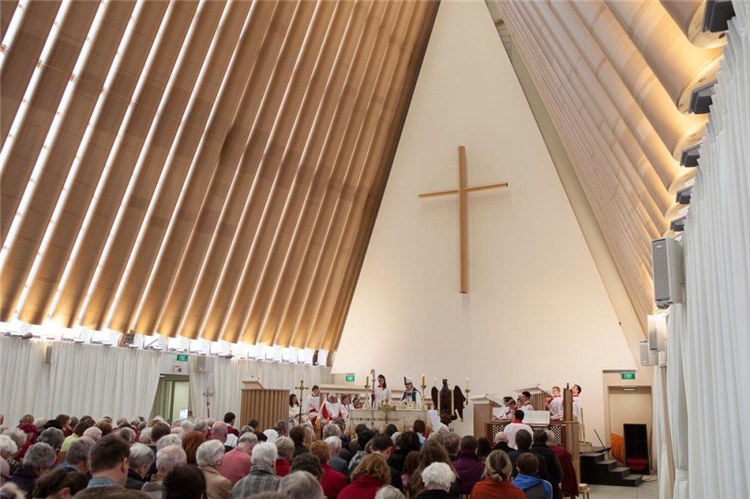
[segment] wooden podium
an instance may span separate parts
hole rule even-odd
[[[277,421],[282,420],[287,420],[289,416],[289,390],[277,389],[264,389],[258,380],[248,380],[243,382],[243,386],[241,396],[240,419],[241,425],[245,425],[250,419],[257,419],[259,423],[259,431],[274,427]]]

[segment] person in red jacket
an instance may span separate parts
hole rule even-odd
[[[278,450],[278,454],[276,462],[276,475],[282,477],[290,473],[292,456],[294,449],[294,442],[288,437],[280,437],[274,442]]]
[[[474,485],[471,494],[471,499],[526,499],[522,490],[511,483],[512,469],[511,460],[505,452],[500,450],[495,450],[491,452],[486,461],[486,467],[485,478]]]
[[[384,458],[377,454],[369,454],[363,457],[352,473],[352,483],[343,489],[338,495],[338,499],[374,499],[375,495],[379,489],[386,485],[390,484],[391,480],[390,468]]]
[[[323,441],[315,441],[311,446],[310,453],[318,458],[321,464],[323,471],[323,475],[321,480],[321,484],[324,492],[327,499],[337,499],[340,491],[346,486],[347,479],[345,475],[335,470],[329,465],[330,453],[328,445]]]

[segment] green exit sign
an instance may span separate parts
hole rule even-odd
[[[345,378],[346,382],[354,382],[355,380],[355,375],[353,374],[347,374]]]
[[[621,372],[621,379],[624,380],[635,380],[635,372]]]
[[[184,361],[182,362],[188,361],[188,355],[186,354],[178,354],[177,357],[177,361]]]

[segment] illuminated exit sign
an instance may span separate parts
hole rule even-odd
[[[624,380],[635,380],[635,372],[621,372],[621,379]]]
[[[177,361],[183,361],[181,362],[188,361],[188,355],[186,354],[178,354],[177,357]]]
[[[347,374],[345,378],[345,381],[348,382],[354,382],[355,380],[355,375],[353,374]]]

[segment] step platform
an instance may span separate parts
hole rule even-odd
[[[620,466],[616,460],[608,459],[604,452],[581,453],[581,481],[588,484],[607,485],[637,487],[642,481],[643,475],[633,473],[629,467]]]

